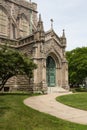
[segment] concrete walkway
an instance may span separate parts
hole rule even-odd
[[[26,104],[28,106],[40,111],[40,112],[44,112],[59,118],[69,121],[82,124],[86,124],[87,126],[87,111],[85,111],[73,108],[65,105],[56,101],[55,98],[58,96],[68,94],[70,93],[54,93],[52,94],[37,96],[27,98],[29,99],[24,100],[24,104]]]

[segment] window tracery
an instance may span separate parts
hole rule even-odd
[[[24,16],[23,15],[20,19],[20,25],[19,23],[20,28],[21,36],[25,37],[25,36],[29,35],[29,26],[28,22]]]
[[[0,35],[4,35],[7,36],[8,34],[8,17],[4,11],[4,9],[2,8],[0,8]]]

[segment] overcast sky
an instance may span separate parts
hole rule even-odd
[[[53,19],[54,21],[54,25],[53,23],[54,29],[54,30],[60,37],[62,34],[62,30],[65,29],[65,31],[67,39],[67,46],[66,50],[71,50],[77,47],[87,46],[87,0],[32,0],[32,2],[36,2],[38,5],[38,9],[37,9],[39,13],[41,13],[44,24],[45,31],[49,30],[51,26],[50,19]]]

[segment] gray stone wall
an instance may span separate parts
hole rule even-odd
[[[34,27],[33,26],[37,26],[37,4],[35,3],[30,3],[26,1],[22,0],[0,0],[0,7],[4,7],[3,8],[5,11],[8,17],[9,22],[8,29],[8,38],[12,38],[12,30],[13,32],[12,28],[12,24],[14,24],[16,31],[16,38],[19,38],[20,36],[18,19],[22,16],[20,15],[24,14],[25,15],[27,20],[29,24],[29,26],[32,26],[32,31],[33,29],[34,31]],[[32,20],[31,22],[30,16],[32,13]]]

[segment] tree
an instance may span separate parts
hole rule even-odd
[[[87,76],[87,47],[83,47],[81,48],[77,48],[71,51],[66,52],[66,57],[68,61],[69,69],[69,81],[71,85],[77,85],[82,84],[84,80]]]
[[[21,54],[17,51],[16,51],[9,49],[8,49],[4,47],[4,49],[3,47],[0,51],[0,90],[2,90],[2,89],[7,81],[7,80],[13,76],[16,76],[22,74],[26,75],[30,78],[34,77],[33,76],[33,70],[37,68],[37,66],[34,62],[33,64],[33,61],[28,58],[27,58]]]

